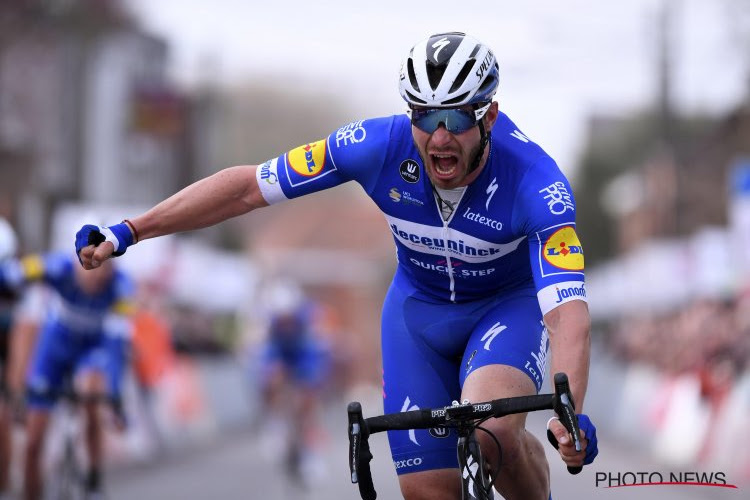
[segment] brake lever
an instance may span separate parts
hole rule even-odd
[[[558,373],[554,375],[555,391],[555,398],[554,409],[567,431],[571,434],[576,452],[582,451],[582,446],[580,438],[580,433],[577,416],[575,413],[575,406],[570,389],[568,379],[566,373]],[[547,433],[548,441],[558,450],[559,445],[553,433],[548,428]],[[567,468],[570,474],[579,474],[582,470],[582,466],[568,466]]]

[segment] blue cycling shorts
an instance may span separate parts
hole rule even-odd
[[[119,368],[121,364],[114,359],[119,356],[123,353],[114,353],[113,349],[120,345],[107,341],[107,337],[102,334],[84,337],[73,334],[60,325],[48,322],[41,330],[30,364],[30,369],[27,376],[27,406],[32,409],[41,410],[49,410],[54,404],[63,388],[66,378],[93,371],[104,375],[108,382],[115,376],[120,377]]]
[[[262,387],[266,386],[277,370],[282,370],[295,385],[314,389],[323,386],[330,374],[332,366],[332,358],[331,349],[326,341],[310,337],[297,340],[292,346],[285,346],[278,342],[269,341],[262,345],[259,352],[252,359],[250,376],[252,380],[257,380]]]
[[[458,304],[446,303],[433,303],[414,297],[414,290],[397,272],[384,303],[382,319],[382,338],[384,410],[389,413],[450,405],[453,400],[459,400],[462,386],[470,373],[485,365],[498,364],[513,366],[527,374],[539,392],[543,382],[549,344],[535,290],[531,285],[484,300]],[[458,467],[456,455],[457,437],[453,431],[431,430],[389,431],[388,436],[393,460],[398,474]]]

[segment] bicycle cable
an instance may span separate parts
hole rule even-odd
[[[494,472],[491,470],[487,471],[487,476],[488,484],[486,490],[483,485],[482,488],[487,496],[491,496],[495,481],[499,475],[502,461],[502,448],[496,436],[481,425],[492,417],[488,417],[478,421],[474,426],[475,430],[480,430],[489,435],[498,450],[498,457],[497,466]],[[469,470],[470,475],[475,484],[477,483],[477,479],[476,475],[471,475],[471,471]]]

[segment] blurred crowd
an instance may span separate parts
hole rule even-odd
[[[750,294],[720,300],[714,299],[696,300],[676,310],[660,314],[653,313],[636,316],[623,317],[611,324],[611,330],[606,338],[610,349],[622,361],[628,363],[640,362],[648,364],[667,374],[700,373],[705,378],[707,393],[715,392],[713,388],[736,380],[750,362]]]
[[[654,457],[667,464],[675,466],[697,466],[722,470],[738,482],[750,482],[750,452],[736,445],[736,440],[750,422],[750,292],[724,298],[700,298],[668,312],[632,315],[610,322],[600,337],[607,351],[617,363],[616,387],[608,386],[600,396],[614,401],[613,423],[607,428],[622,439],[650,446]]]

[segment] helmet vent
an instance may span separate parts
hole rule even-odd
[[[413,102],[421,104],[427,104],[427,102],[423,99],[417,96],[416,96],[407,90],[405,90],[405,92],[409,97],[410,101]]]
[[[442,105],[447,106],[454,104],[458,104],[463,102],[468,96],[470,92],[466,92],[456,97],[442,102]]]
[[[414,70],[414,66],[413,59],[409,56],[407,63],[407,72],[410,83],[414,89],[419,92],[421,91],[418,83],[416,75]]]
[[[438,86],[445,72],[446,68],[446,64],[434,64],[428,61],[427,66],[427,72],[428,80],[432,90],[435,90]]]
[[[449,91],[451,93],[452,93],[459,89],[464,83],[472,68],[474,64],[474,59],[468,59],[454,81]]]

